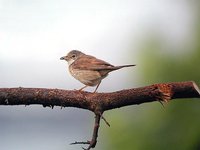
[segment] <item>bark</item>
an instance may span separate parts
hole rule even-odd
[[[35,104],[52,107],[56,106],[67,107],[75,107],[89,110],[95,113],[95,122],[92,139],[86,142],[76,142],[71,144],[87,144],[89,145],[87,149],[88,150],[95,147],[97,142],[98,131],[100,123],[100,118],[103,118],[105,122],[109,125],[109,124],[102,115],[104,111],[126,106],[131,105],[140,104],[149,102],[158,101],[162,103],[167,102],[174,99],[178,99],[180,100],[184,98],[200,98],[200,91],[197,85],[192,81],[188,81],[186,82],[162,83],[143,87],[124,90],[119,91],[110,93],[93,93],[82,91],[74,91],[58,89],[33,88],[21,88],[23,87],[15,88],[0,88],[0,105],[30,105]]]
[[[195,83],[196,82],[188,81],[186,82],[162,83],[143,87],[124,90],[108,93],[92,93],[83,91],[79,91],[75,90],[74,91],[68,90],[56,89],[34,88],[21,88],[23,87],[15,88],[0,88],[0,105],[24,105],[41,104],[39,105],[54,107],[52,106],[71,107],[75,107],[80,108],[87,109],[94,112],[99,112],[97,111],[103,112],[108,110],[130,105],[140,104],[149,102],[158,101],[168,102],[168,101],[179,98],[179,99],[184,98],[200,98],[200,91],[198,87]]]

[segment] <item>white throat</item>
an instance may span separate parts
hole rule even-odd
[[[69,66],[76,60],[71,59],[69,61],[68,59],[68,64]]]

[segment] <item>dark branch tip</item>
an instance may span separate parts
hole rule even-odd
[[[197,92],[198,92],[198,93],[200,97],[200,90],[198,86],[195,82],[192,81],[192,83]]]

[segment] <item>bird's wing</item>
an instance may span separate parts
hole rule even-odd
[[[72,64],[74,68],[74,69],[89,70],[93,70],[97,71],[104,70],[114,70],[112,69],[114,66],[102,60],[101,60],[89,55],[84,55],[80,57]]]

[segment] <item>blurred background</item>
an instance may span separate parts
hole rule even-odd
[[[67,67],[67,63],[58,59],[73,49],[77,49],[107,61],[113,65],[128,64],[137,64],[136,68],[128,68],[111,73],[102,83],[98,91],[107,92],[149,85],[154,83],[180,81],[193,80],[200,86],[200,11],[200,1],[196,0],[110,0],[103,1],[89,0],[76,0],[72,1],[66,0],[0,0],[0,87],[38,87],[42,88],[79,89],[83,85],[70,76]],[[102,122],[99,134],[98,143],[95,149],[124,150],[134,149],[139,150],[200,150],[200,101],[193,99],[186,99],[179,101],[172,101],[164,108],[157,102],[143,104],[138,106],[131,106],[109,111],[104,114],[111,125],[110,129]],[[34,106],[0,106],[0,144],[2,150],[33,150],[37,149],[48,150],[74,150],[81,149],[80,145],[70,146],[70,142],[90,140],[93,128],[94,116],[90,111],[73,108],[62,108],[56,107],[52,109],[36,105]],[[88,88],[87,91],[93,91],[93,88]]]

